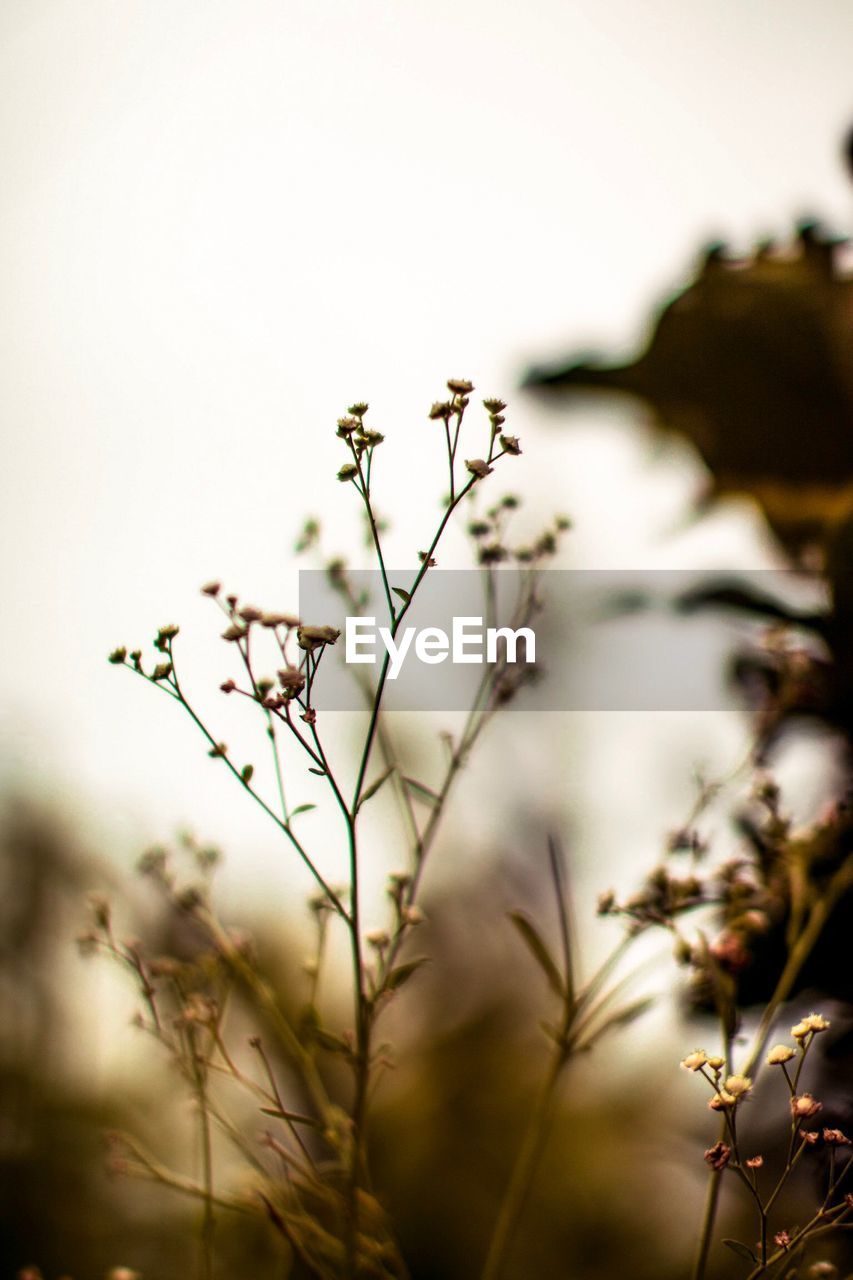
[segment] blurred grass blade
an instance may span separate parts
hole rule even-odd
[[[562,998],[566,995],[564,981],[554,960],[547,946],[533,923],[521,911],[511,911],[508,916],[546,977],[554,993]]]

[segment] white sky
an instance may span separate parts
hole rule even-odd
[[[449,374],[472,377],[483,392],[511,396],[513,426],[527,447],[513,480],[544,509],[568,509],[580,517],[574,563],[629,564],[662,553],[654,538],[677,515],[693,484],[688,465],[651,457],[612,414],[568,432],[513,389],[524,362],[577,346],[631,347],[652,302],[683,278],[701,241],[722,233],[741,247],[811,209],[848,226],[852,194],[837,156],[840,137],[853,116],[853,7],[845,0],[542,0],[538,3],[415,0],[202,0],[6,0],[0,10],[0,297],[0,404],[3,413],[0,730],[6,777],[31,780],[97,814],[105,832],[135,847],[185,822],[245,845],[271,840],[166,703],[103,660],[114,644],[144,642],[163,621],[180,620],[204,678],[225,674],[207,638],[216,631],[196,593],[201,581],[220,575],[252,600],[279,608],[293,604],[292,537],[304,514],[340,503],[334,421],[349,401],[364,396],[383,431],[398,531],[390,559],[409,563],[442,482],[415,454],[431,439],[423,414]],[[733,509],[704,543],[687,541],[675,557],[766,558],[748,511]],[[337,547],[357,537],[335,521]]]

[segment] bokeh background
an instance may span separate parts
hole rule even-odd
[[[249,753],[254,737],[209,692],[227,673],[201,583],[214,575],[266,607],[293,608],[297,584],[293,542],[305,514],[322,514],[328,552],[362,556],[359,525],[337,482],[336,418],[355,397],[368,399],[383,445],[391,563],[411,564],[443,484],[425,412],[449,375],[471,377],[484,394],[504,395],[525,451],[512,477],[534,519],[567,510],[576,523],[561,563],[574,567],[775,567],[782,559],[749,500],[729,500],[696,525],[684,521],[703,470],[686,444],[662,441],[640,409],[610,405],[568,414],[516,389],[526,363],[582,348],[625,354],[641,342],[651,307],[688,279],[701,244],[722,236],[740,250],[812,213],[845,230],[853,197],[839,151],[853,111],[849,72],[853,14],[844,0],[734,0],[420,4],[388,0],[259,3],[6,0],[0,12],[0,138],[4,173],[0,203],[0,398],[3,428],[0,708],[0,777],[8,806],[10,961],[34,953],[4,985],[9,1063],[23,1046],[31,1082],[51,1057],[99,1113],[115,1105],[116,1081],[136,1089],[128,994],[74,958],[75,902],[91,887],[122,883],[139,850],[187,824],[228,851],[220,889],[230,912],[259,915],[300,944],[300,904],[308,888],[263,823],[227,786],[175,709],[104,660],[114,645],[144,643],[162,623],[176,620],[200,700]],[[569,831],[581,903],[612,881],[628,884],[691,804],[693,765],[724,771],[746,740],[738,711],[705,716],[511,715],[475,761],[436,857],[434,891],[464,902],[492,866],[511,866],[496,898],[537,893],[534,845],[547,824]],[[57,850],[41,909],[17,877],[35,840]],[[47,1230],[31,1204],[29,1235],[60,1268],[60,1245],[83,1249],[70,1223]],[[58,963],[66,985],[43,981],[52,1030],[38,1049],[33,982]],[[103,1225],[91,1228],[90,1275],[110,1262]],[[587,909],[580,928],[593,952],[601,945]],[[461,536],[444,563],[466,564]],[[93,1166],[93,1202],[108,1203]],[[656,1014],[661,1036],[674,1013]]]

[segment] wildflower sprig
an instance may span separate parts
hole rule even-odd
[[[822,1111],[822,1104],[809,1093],[798,1093],[799,1080],[810,1049],[816,1037],[828,1029],[831,1023],[822,1015],[813,1012],[790,1028],[795,1047],[779,1043],[771,1048],[764,1059],[767,1067],[780,1069],[789,1093],[787,1154],[775,1183],[763,1191],[759,1184],[759,1172],[766,1164],[762,1154],[744,1158],[740,1151],[737,1122],[739,1108],[753,1093],[753,1080],[744,1074],[727,1074],[725,1057],[708,1055],[705,1050],[696,1049],[680,1061],[683,1069],[703,1077],[712,1090],[708,1105],[723,1116],[724,1134],[705,1153],[705,1159],[714,1175],[728,1169],[742,1181],[757,1208],[759,1239],[756,1249],[738,1240],[723,1241],[736,1253],[754,1264],[749,1277],[758,1277],[770,1269],[780,1257],[791,1254],[814,1235],[845,1222],[853,1206],[853,1197],[847,1196],[842,1203],[836,1203],[850,1163],[836,1174],[836,1150],[852,1143],[841,1130],[833,1128],[802,1128]],[[829,1152],[827,1185],[822,1205],[810,1223],[796,1231],[780,1227],[772,1237],[778,1252],[773,1253],[770,1246],[770,1216],[781,1193],[806,1152],[821,1146]],[[796,1062],[792,1075],[789,1064]]]
[[[374,1046],[374,1024],[388,1001],[420,969],[425,957],[404,958],[402,948],[424,917],[417,899],[423,871],[454,781],[494,713],[517,691],[519,680],[502,658],[487,664],[460,736],[445,738],[448,759],[435,787],[411,776],[402,764],[382,709],[389,667],[387,651],[374,686],[365,685],[367,722],[353,777],[346,779],[337,764],[314,696],[318,671],[340,634],[333,626],[247,604],[212,581],[201,589],[224,615],[223,640],[237,658],[239,670],[221,682],[221,692],[255,706],[263,716],[275,779],[275,800],[261,793],[253,762],[239,762],[189,699],[175,658],[179,627],[169,624],[156,632],[154,664],[120,646],[108,656],[111,663],[126,667],[177,703],[201,731],[210,757],[225,767],[282,832],[317,883],[311,910],[316,923],[316,949],[305,965],[311,996],[297,1029],[282,1014],[250,957],[220,925],[205,895],[184,902],[231,981],[250,994],[276,1030],[281,1050],[302,1082],[312,1124],[327,1149],[324,1164],[315,1163],[294,1119],[301,1109],[285,1106],[266,1058],[265,1083],[239,1069],[225,1042],[220,996],[185,1000],[181,1035],[195,1037],[193,1087],[204,1088],[204,1116],[228,1130],[228,1123],[211,1102],[208,1081],[217,1074],[229,1074],[264,1104],[263,1109],[289,1127],[290,1145],[271,1132],[265,1146],[286,1161],[289,1193],[264,1191],[265,1211],[313,1273],[352,1279],[364,1272],[370,1250],[395,1248],[383,1232],[381,1242],[367,1238],[363,1205],[369,1197],[365,1137],[369,1086],[382,1055]],[[435,403],[428,418],[443,422],[450,489],[436,527],[424,544],[407,588],[390,587],[383,544],[384,523],[375,506],[376,452],[386,437],[367,423],[368,403],[353,402],[335,428],[348,457],[338,471],[339,481],[354,488],[362,506],[395,638],[428,571],[435,566],[437,547],[456,509],[506,459],[522,453],[518,437],[505,433],[504,401],[485,400],[489,428],[482,455],[460,460],[461,431],[474,386],[464,378],[448,380],[449,400]],[[360,820],[366,804],[392,779],[408,836],[408,866],[388,881],[389,924],[364,934],[362,926]],[[337,887],[322,873],[298,822],[314,806],[290,803],[291,778],[281,751],[285,740],[297,745],[310,773],[323,779],[344,825],[347,883]],[[316,1004],[329,924],[337,919],[348,935],[352,965],[354,1028],[339,1033],[323,1025]],[[567,521],[560,520],[517,560],[526,568],[513,613],[514,626],[529,619],[538,607],[535,572],[543,558],[554,553]],[[96,944],[133,968],[149,1010],[145,1023],[173,1054],[180,1049],[160,1014],[153,970],[101,938]],[[315,1061],[320,1053],[338,1054],[352,1072],[353,1092],[349,1114],[340,1113],[330,1102]],[[510,496],[489,510],[486,518],[494,546],[504,539],[506,519],[519,501]],[[205,1205],[205,1259],[209,1261],[213,1206],[219,1202],[207,1173],[202,1193]],[[494,558],[480,556],[490,609],[495,607]],[[300,540],[300,550],[318,544],[320,524],[309,520]],[[339,590],[350,591],[345,565],[335,562],[328,575]],[[170,898],[176,893],[171,875],[159,862],[154,873]],[[382,757],[378,774],[373,766],[376,752]]]

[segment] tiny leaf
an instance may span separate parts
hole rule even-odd
[[[434,791],[422,783],[413,778],[406,776],[403,780],[406,785],[414,792],[418,798],[431,805],[436,806],[440,801],[440,796]]]
[[[287,1120],[293,1123],[303,1124],[310,1127],[318,1128],[319,1124],[317,1120],[313,1118],[297,1112],[286,1111],[276,1107],[260,1107],[259,1110],[264,1114],[277,1118]]]
[[[565,994],[563,979],[547,946],[536,928],[526,915],[518,911],[509,912],[509,918],[521,936],[539,966],[542,970],[555,994],[561,996]]]
[[[376,794],[384,783],[391,775],[394,772],[395,766],[391,765],[370,785],[362,795],[359,801],[359,808]]]
[[[640,1017],[654,1004],[654,997],[642,997],[621,1008],[606,1018],[587,1040],[583,1047],[585,1049],[589,1048],[612,1029],[626,1026]]]
[[[332,1033],[319,1026],[310,1027],[309,1033],[312,1040],[321,1048],[328,1052],[341,1054],[349,1058],[353,1057],[351,1047],[343,1038]]]
[[[385,990],[392,991],[399,989],[421,966],[427,962],[428,957],[422,957],[400,965],[390,971],[385,982]]]
[[[741,1242],[730,1238],[725,1238],[721,1242],[738,1256],[753,1263],[757,1263],[757,1258],[751,1249]]]
[[[393,592],[407,604],[411,601],[411,593],[399,587],[392,587]]]
[[[327,775],[324,769],[312,767],[309,767],[309,772],[317,776],[324,777]]]
[[[291,818],[303,813],[313,810],[318,806],[312,803],[307,803],[298,806],[290,812],[290,816]]]

